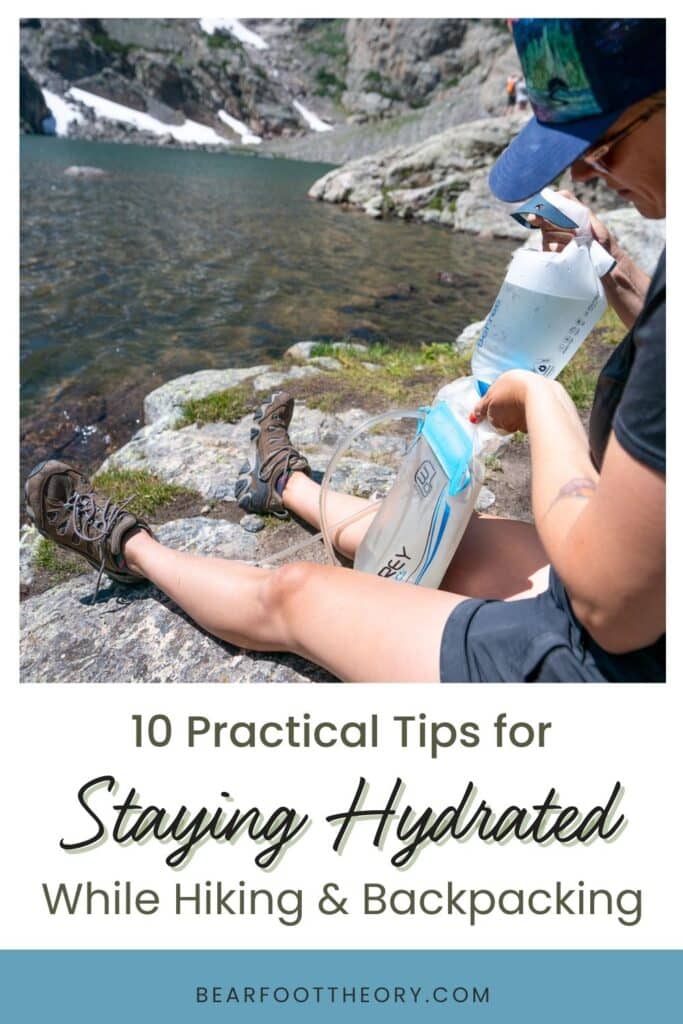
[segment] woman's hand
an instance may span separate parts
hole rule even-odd
[[[526,218],[532,223],[539,225],[541,231],[543,251],[561,252],[576,234],[572,229],[562,229],[535,215],[531,214]],[[604,223],[589,210],[592,234],[596,241],[617,260],[623,255],[614,237]],[[557,194],[584,205],[568,190],[560,190]]]
[[[641,311],[651,280],[630,258],[619,245],[616,239],[603,222],[590,211],[590,221],[592,233],[595,239],[616,261],[615,265],[609,273],[602,277],[602,281],[608,303],[614,310],[627,328],[631,328]],[[528,218],[529,222],[538,224],[541,230],[543,251],[560,252],[574,236],[574,231],[556,227],[543,219],[531,214]],[[560,190],[559,195],[580,202],[569,190]]]
[[[512,370],[501,375],[490,387],[474,408],[472,415],[473,422],[479,422],[485,419],[495,428],[506,432],[527,431],[526,412],[526,404],[529,388],[544,384],[548,385],[553,383],[530,371]]]

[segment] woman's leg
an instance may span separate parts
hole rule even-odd
[[[515,520],[475,514],[471,519],[441,585],[442,590],[477,598],[509,600],[532,597],[546,589],[548,584],[548,558],[533,524]]]
[[[331,540],[335,548],[345,556],[352,558],[371,523],[379,505],[366,499],[334,491],[330,488],[327,492],[326,511]],[[320,485],[302,472],[294,472],[288,479],[282,495],[283,502],[286,508],[318,529],[321,527],[320,516]],[[344,521],[364,510],[368,513],[345,525]]]
[[[440,589],[471,597],[507,599],[533,596],[546,588],[548,575],[548,560],[533,524],[497,517],[473,514]],[[379,507],[361,498],[329,490],[327,497],[327,514],[333,545],[346,556],[352,558]],[[320,527],[319,506],[320,486],[304,473],[294,472],[289,479],[283,493],[283,500],[287,508],[316,527]],[[334,525],[364,509],[369,513],[335,531]]]
[[[151,580],[206,630],[233,644],[257,650],[289,650],[322,665],[339,678],[349,681],[438,681],[441,637],[448,615],[463,598],[446,592],[413,587],[346,569],[301,562],[273,570],[252,567],[242,563],[193,555],[164,547],[142,530],[125,539],[123,553],[129,569]]]

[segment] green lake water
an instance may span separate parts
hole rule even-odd
[[[21,351],[23,415],[58,413],[63,394],[107,394],[132,383],[151,387],[185,372],[268,361],[297,340],[354,338],[391,343],[450,342],[466,324],[486,314],[497,292],[514,243],[479,239],[420,224],[373,220],[363,214],[307,199],[307,188],[329,168],[324,165],[223,154],[25,137],[21,141]],[[107,171],[103,178],[74,178],[63,175],[69,165],[90,165]]]

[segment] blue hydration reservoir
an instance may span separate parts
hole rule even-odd
[[[467,419],[477,397],[472,378],[463,378],[442,390],[426,416],[400,466],[397,477],[357,550],[354,567],[389,579],[434,587],[438,587],[470,518],[483,478],[482,462],[474,456],[480,447],[478,430]]]

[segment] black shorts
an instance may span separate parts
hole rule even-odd
[[[442,637],[440,656],[440,682],[564,682],[664,681],[664,642],[624,655],[611,655],[596,645],[575,617],[562,582],[551,567],[548,590],[536,597],[512,601],[469,599],[457,605],[447,620]]]

